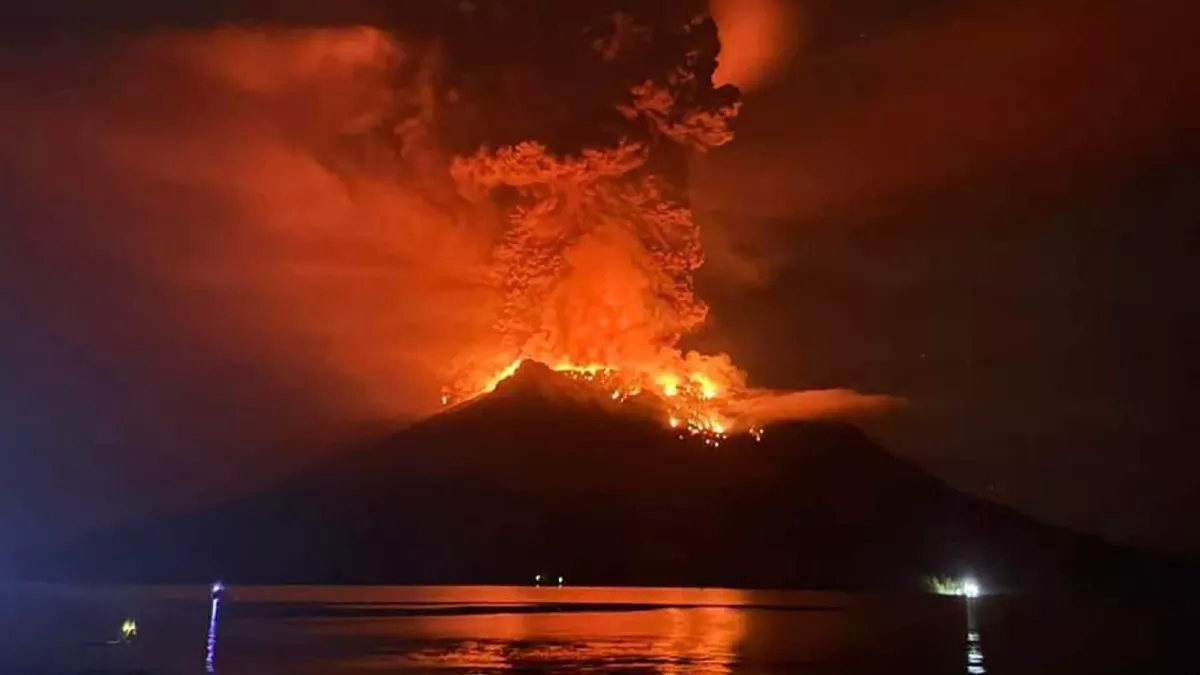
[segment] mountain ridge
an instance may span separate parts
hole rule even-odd
[[[200,581],[217,578],[242,582],[401,583],[527,583],[538,573],[592,585],[682,585],[794,588],[915,588],[923,576],[971,573],[1000,587],[1057,587],[1105,583],[1109,576],[1154,574],[1125,552],[1086,536],[1036,522],[1008,508],[958,492],[911,463],[886,452],[851,424],[830,421],[781,423],[768,428],[760,441],[747,434],[730,435],[716,448],[662,424],[652,400],[616,403],[592,387],[537,364],[525,364],[496,390],[391,434],[274,490],[195,514],[106,533],[49,555],[30,556],[26,569],[42,577],[114,581]]]

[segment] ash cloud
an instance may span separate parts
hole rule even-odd
[[[8,90],[5,154],[22,191],[72,229],[45,235],[87,242],[87,253],[109,260],[150,283],[164,332],[177,330],[204,350],[251,349],[255,360],[283,364],[278,370],[327,371],[311,381],[307,395],[328,404],[388,415],[416,411],[429,383],[413,378],[426,364],[448,360],[454,337],[471,334],[471,296],[477,289],[485,241],[456,217],[391,150],[366,141],[391,110],[418,97],[428,64],[380,31],[368,28],[342,29],[224,29],[200,33],[178,32],[115,41],[89,50],[87,66],[75,61],[51,66]],[[48,92],[38,84],[48,77],[60,84]],[[403,131],[414,138],[419,132],[419,109],[414,126]]]
[[[1193,5],[1185,0],[1164,0],[1146,5],[1125,0],[1021,0],[969,3],[952,10],[912,12],[909,18],[815,46],[776,80],[753,92],[744,117],[745,132],[717,161],[697,161],[693,176],[705,208],[739,218],[781,219],[791,223],[818,223],[876,213],[888,205],[986,181],[1009,182],[1024,194],[1061,196],[1082,184],[1102,184],[1134,162],[1158,160],[1195,145],[1200,60],[1190,21]],[[732,12],[748,12],[768,0],[727,0]],[[838,11],[826,10],[830,32],[836,32]],[[803,31],[804,16],[795,16],[792,26]],[[793,9],[802,3],[780,0]]]
[[[418,416],[437,409],[440,388],[468,355],[507,345],[603,343],[631,358],[658,358],[705,318],[690,279],[702,258],[685,190],[688,153],[727,142],[737,92],[710,86],[719,45],[702,3],[646,3],[632,15],[613,10],[618,3],[565,3],[533,16],[502,2],[460,4],[437,38],[404,39],[380,28],[230,28],[166,31],[63,43],[30,52],[5,52],[0,93],[0,166],[10,234],[4,253],[4,280],[23,291],[8,295],[0,311],[30,339],[5,343],[3,360],[21,367],[7,395],[41,416],[22,427],[30,448],[88,447],[79,480],[92,468],[160,485],[238,483],[295,459],[255,450],[275,440],[347,423]],[[544,252],[549,277],[524,276],[529,252]],[[565,214],[591,208],[605,212],[601,228]],[[590,162],[604,180],[538,173],[584,170]],[[520,305],[539,282],[545,293],[533,309]],[[30,459],[14,480],[41,469]]]
[[[261,29],[158,33],[82,43],[31,54],[6,54],[0,97],[0,200],[6,234],[0,257],[0,278],[8,289],[0,301],[0,317],[11,329],[0,341],[7,433],[13,447],[0,486],[0,510],[13,515],[12,530],[35,540],[50,521],[82,528],[149,509],[159,511],[242,491],[286,473],[376,423],[394,424],[437,408],[441,366],[488,324],[476,309],[483,306],[487,234],[460,221],[415,170],[367,139],[392,106],[420,104],[421,82],[431,70],[427,59],[376,29]],[[438,153],[415,149],[407,151],[435,164]],[[404,131],[416,139],[419,121]],[[84,514],[70,505],[93,504]]]
[[[849,389],[825,389],[787,392],[755,391],[732,404],[731,411],[740,418],[752,424],[763,425],[785,420],[847,419],[870,417],[899,410],[907,406],[907,402],[900,398],[887,395],[866,395]]]

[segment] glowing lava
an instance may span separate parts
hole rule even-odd
[[[708,446],[718,447],[731,433],[747,433],[761,441],[762,428],[752,425],[741,425],[727,409],[731,398],[736,396],[741,379],[739,372],[730,387],[721,387],[717,375],[696,371],[662,371],[646,368],[617,368],[600,364],[576,364],[565,360],[546,365],[551,369],[575,381],[587,384],[617,403],[623,403],[635,397],[645,401],[654,401],[661,409],[667,426],[680,432],[680,437],[700,436]],[[442,394],[443,405],[465,401],[492,392],[505,380],[513,376],[526,359],[518,357],[491,375],[478,380],[481,384],[465,388],[449,388]],[[696,355],[689,355],[695,360],[701,360]],[[724,367],[725,361],[715,361]]]

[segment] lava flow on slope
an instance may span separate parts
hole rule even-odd
[[[649,401],[660,413],[668,426],[679,431],[681,439],[689,435],[702,437],[706,444],[716,447],[731,433],[749,433],[757,440],[762,438],[764,427],[739,419],[729,405],[730,390],[724,389],[718,380],[701,371],[683,373],[668,371],[627,371],[601,364],[576,365],[567,361],[542,365],[572,380],[594,387],[596,391],[619,403],[635,399],[641,402]],[[475,396],[489,393],[517,372],[524,361],[518,358],[487,381]],[[443,404],[451,404],[450,394],[444,394]]]

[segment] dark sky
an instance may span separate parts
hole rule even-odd
[[[1195,197],[1200,128],[1193,113],[1200,98],[1200,54],[1184,2],[1031,0],[1012,2],[809,3],[808,42],[785,76],[748,96],[738,141],[699,167],[699,192],[723,236],[756,260],[765,285],[740,294],[714,282],[720,339],[747,369],[774,384],[839,385],[903,395],[913,404],[904,419],[879,432],[890,444],[960,486],[1049,519],[1117,537],[1195,551],[1194,518],[1200,511],[1200,463],[1195,452],[1198,427],[1190,410],[1200,391],[1197,364],[1200,213]]]
[[[1194,346],[1200,343],[1197,177],[1200,166],[1200,51],[1184,0],[813,1],[788,3],[796,48],[773,79],[748,92],[737,141],[695,164],[693,186],[713,252],[703,286],[714,308],[712,328],[696,342],[728,350],[759,384],[782,387],[847,387],[902,396],[911,407],[872,429],[889,445],[965,489],[1017,506],[1047,520],[1155,546],[1200,553],[1193,520],[1200,511],[1200,468],[1192,403],[1200,389]],[[0,548],[56,538],[96,523],[196,501],[284,473],[310,453],[290,452],[286,461],[269,447],[321,445],[319,405],[300,394],[314,385],[305,367],[281,369],[259,356],[273,345],[218,302],[166,292],[144,271],[112,256],[104,223],[129,216],[88,178],[67,173],[38,195],[28,192],[27,170],[4,159],[0,167],[0,324],[0,452],[7,468],[0,477]],[[386,2],[327,2],[97,3],[56,0],[20,10],[36,24],[99,33],[233,19],[309,23],[387,18]],[[199,213],[181,230],[201,232],[218,213]],[[21,73],[20,52],[8,51],[5,74]],[[311,425],[266,424],[279,419],[310,419]],[[204,240],[179,235],[178,248]],[[235,353],[216,345],[247,344]]]

